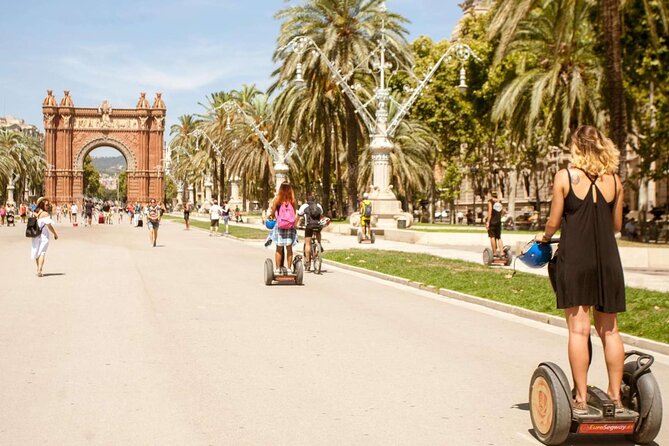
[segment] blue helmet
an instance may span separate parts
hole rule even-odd
[[[527,244],[518,257],[526,266],[537,269],[543,267],[551,260],[553,253],[551,245],[546,243],[539,243],[534,241]]]
[[[267,229],[271,230],[275,227],[276,223],[276,220],[270,219],[268,219],[265,221],[265,225]]]

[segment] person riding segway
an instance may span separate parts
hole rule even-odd
[[[295,209],[296,203],[292,187],[287,181],[280,185],[279,190],[273,201],[271,211],[268,222],[273,221],[270,237],[276,246],[275,259],[276,269],[274,269],[271,258],[265,259],[265,285],[270,285],[275,281],[292,281],[301,286],[303,279],[304,268],[301,256],[293,256],[293,246],[298,243],[297,230],[297,217]],[[284,259],[290,267],[284,266]]]
[[[483,255],[483,261],[487,266],[496,265],[502,265],[507,266],[511,264],[512,258],[510,251],[510,246],[504,246],[501,239],[503,206],[496,192],[491,192],[488,204],[486,227],[490,241],[491,249],[485,248]]]
[[[565,375],[557,364],[542,361],[532,376],[529,392],[531,421],[538,438],[546,445],[562,444],[570,433],[585,434],[628,434],[637,443],[650,443],[660,431],[662,406],[659,388],[649,369],[653,357],[633,350],[626,353],[618,330],[617,313],[627,310],[622,266],[614,233],[621,231],[622,222],[623,187],[616,173],[620,156],[613,143],[594,127],[581,125],[573,134],[571,143],[572,165],[555,174],[550,215],[543,234],[536,236],[536,243],[549,244],[554,234],[560,229],[560,248],[550,261],[549,272],[557,299],[557,307],[564,309],[568,330],[568,353],[574,386],[572,391]],[[587,374],[592,357],[590,311],[594,313],[595,329],[602,341],[609,382],[606,392],[587,384]],[[545,250],[531,248],[527,252],[537,254],[532,257],[523,253],[519,258],[525,263],[533,264],[533,259],[546,259]],[[633,356],[639,356],[636,360],[624,362]]]
[[[375,237],[371,227],[372,207],[372,203],[369,199],[369,195],[367,193],[363,193],[363,199],[360,205],[360,230],[357,235],[358,243],[362,243],[364,241],[375,242]]]

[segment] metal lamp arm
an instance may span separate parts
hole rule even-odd
[[[439,68],[444,61],[451,58],[451,54],[455,52],[457,57],[464,63],[471,57],[479,61],[480,60],[474,53],[468,45],[458,43],[450,47],[445,51],[437,62],[433,66],[410,96],[400,108],[398,112],[394,117],[388,127],[387,135],[393,135],[402,120],[419,96],[436,73]]]
[[[277,152],[272,146],[265,136],[256,124],[253,118],[234,100],[230,100],[223,104],[222,106],[231,111],[233,108],[239,114],[241,114],[246,124],[253,129],[254,133],[257,135],[266,151],[274,158],[277,156]]]
[[[328,68],[331,72],[337,84],[351,101],[367,127],[371,134],[376,132],[376,121],[356,94],[353,89],[349,86],[347,81],[336,66],[332,63],[318,46],[311,38],[304,36],[298,36],[291,41],[285,48],[291,46],[295,49],[299,48],[299,50],[293,50],[299,55],[306,50],[307,46],[313,47],[313,48],[323,60]]]

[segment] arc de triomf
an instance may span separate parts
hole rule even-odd
[[[134,109],[113,109],[106,99],[97,108],[75,107],[68,90],[58,104],[50,89],[42,105],[45,131],[45,147],[47,166],[45,182],[46,194],[54,204],[75,202],[80,203],[83,198],[83,171],[84,159],[93,149],[104,146],[113,147],[122,153],[127,163],[127,198],[130,203],[137,201],[144,203],[153,198],[161,201],[164,194],[163,143],[166,108],[161,93],[157,93],[152,106],[142,92]]]

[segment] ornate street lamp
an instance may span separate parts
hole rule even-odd
[[[321,58],[332,74],[334,80],[354,105],[357,114],[361,117],[371,136],[370,147],[373,165],[372,179],[373,187],[370,197],[373,202],[374,212],[379,215],[380,226],[393,226],[397,217],[402,216],[411,222],[413,218],[410,214],[405,214],[390,187],[390,153],[394,147],[392,138],[411,107],[431,80],[441,65],[456,59],[461,63],[466,63],[470,58],[481,61],[470,47],[462,43],[456,43],[449,47],[427,73],[403,104],[398,104],[398,112],[388,124],[388,102],[392,100],[385,72],[392,67],[386,60],[392,53],[387,47],[384,18],[382,23],[380,43],[371,53],[379,58],[372,64],[374,71],[378,71],[378,82],[373,99],[366,104],[356,93],[354,88],[347,83],[355,72],[343,75],[338,67],[333,64],[313,40],[306,36],[298,36],[278,51],[290,51],[298,57],[294,79],[296,83],[304,83],[301,57],[307,50],[311,50]],[[467,90],[465,66],[460,68],[460,80],[459,89],[463,92]],[[374,105],[374,115],[367,109],[372,101]],[[385,2],[381,2],[380,10],[386,12]],[[407,69],[412,78],[419,79],[411,70]]]
[[[276,148],[272,145],[276,140],[269,141],[262,130],[258,126],[252,116],[248,113],[234,100],[230,100],[213,109],[216,110],[223,108],[227,115],[228,114],[226,130],[231,130],[229,116],[234,113],[242,116],[246,125],[250,127],[260,140],[264,148],[272,158],[274,164],[275,178],[275,186],[277,192],[282,182],[286,182],[289,169],[287,162],[297,151],[297,144],[292,142],[287,151],[283,144],[279,144]]]

